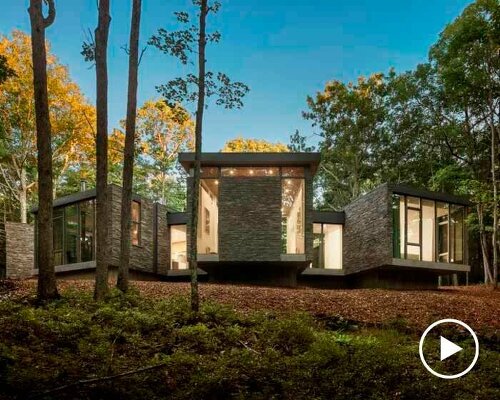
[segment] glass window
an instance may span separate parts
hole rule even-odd
[[[404,223],[401,226],[400,220],[400,215],[401,211],[400,206],[400,196],[395,193],[392,197],[392,226],[393,248],[393,257],[397,258],[401,258],[401,233],[400,226],[404,227]],[[404,243],[404,237],[403,240]]]
[[[323,248],[323,240],[322,225],[315,223],[313,226],[313,257],[312,268],[323,268],[324,264],[323,255],[324,255]]]
[[[407,227],[407,244],[420,245],[420,210],[413,209],[408,207],[407,212],[407,220],[408,218]]]
[[[64,208],[56,208],[53,212],[53,241],[54,261],[54,265],[60,265],[64,264],[63,256],[64,240]]]
[[[65,258],[64,263],[67,264],[75,263],[79,261],[78,247],[79,239],[79,231],[78,204],[73,204],[65,208],[65,227],[64,238],[65,250],[64,248]]]
[[[227,177],[275,177],[279,176],[279,168],[275,167],[230,167],[228,168],[222,168],[221,171],[222,176]]]
[[[282,205],[281,209],[282,215],[282,244],[283,252],[287,254],[305,254],[304,215],[305,204],[304,183],[304,179],[282,179]]]
[[[171,260],[171,264],[170,268],[173,270],[179,270],[188,269],[187,252],[187,244],[186,225],[174,225],[170,227],[170,240]]]
[[[81,234],[81,238],[80,242],[81,246],[81,261],[84,262],[94,260],[95,238],[94,234],[95,230],[95,220],[94,203],[95,202],[91,201],[80,203],[80,214]]]
[[[312,268],[342,269],[342,238],[343,226],[339,224],[313,224],[313,235],[314,239],[313,244],[313,259]]]
[[[464,234],[464,207],[457,205],[451,205],[450,232],[450,262],[454,263],[458,263],[462,264],[464,261],[464,246],[463,242]]]
[[[302,167],[282,167],[281,172],[283,177],[304,177],[304,168]]]
[[[136,246],[140,246],[141,236],[141,203],[137,201],[132,201],[131,216],[131,244]]]
[[[435,227],[434,220],[435,218],[434,201],[422,199],[422,261],[435,261]]]
[[[463,206],[413,197],[394,194],[392,198],[393,234],[393,257],[436,262],[443,262],[464,263],[465,210]]]
[[[200,200],[198,210],[198,233],[197,250],[198,254],[218,254],[218,207],[219,181],[215,179],[202,179],[200,185]]]
[[[342,230],[343,226],[338,224],[323,224],[324,246],[324,262],[325,268],[330,269],[342,269]]]
[[[449,234],[448,215],[449,217],[448,208],[448,204],[444,203],[437,202],[436,205],[437,236],[437,261],[442,262],[449,262],[448,254],[449,244]]]

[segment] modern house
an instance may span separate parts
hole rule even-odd
[[[470,271],[467,261],[467,233],[464,222],[469,202],[460,197],[417,189],[403,185],[384,184],[355,200],[342,211],[314,211],[313,206],[313,179],[320,162],[319,153],[203,153],[198,214],[198,265],[200,274],[214,281],[231,281],[290,286],[300,284],[343,287],[433,288],[437,286],[438,276]],[[137,279],[180,279],[188,277],[189,213],[170,210],[161,205],[139,197],[134,197],[132,208],[132,231],[131,268]],[[54,203],[54,253],[59,274],[89,274],[95,267],[95,217],[94,208],[95,190],[88,190],[58,199]],[[110,184],[108,196],[111,205],[109,219],[110,265],[118,265],[121,193],[119,187]],[[181,153],[178,160],[188,174],[188,211],[192,196],[194,153]],[[9,229],[0,227],[0,271],[2,267],[2,244],[8,243]],[[31,270],[24,275],[37,274],[32,264]],[[4,262],[3,270],[8,271],[8,263]]]

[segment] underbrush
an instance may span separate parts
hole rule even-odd
[[[482,349],[479,361],[473,371],[461,379],[446,381],[431,376],[421,364],[418,354],[418,336],[401,330],[398,324],[384,328],[360,328],[352,322],[329,316],[316,317],[299,313],[280,315],[267,312],[240,313],[215,303],[204,302],[199,314],[191,313],[187,298],[177,297],[159,301],[143,297],[133,291],[126,295],[113,291],[106,302],[95,303],[88,292],[68,290],[62,299],[39,308],[28,300],[0,301],[0,398],[79,399],[312,399],[491,399],[500,397],[499,356],[495,350]],[[76,382],[96,378],[90,382]]]

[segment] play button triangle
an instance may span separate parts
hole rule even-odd
[[[460,351],[464,349],[457,345],[445,338],[441,336],[440,337],[440,360],[442,361]]]

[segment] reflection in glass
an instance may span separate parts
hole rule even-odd
[[[450,262],[456,263],[460,263],[464,263],[463,250],[464,213],[464,207],[456,205],[451,205],[450,232],[450,249],[451,251]]]
[[[434,208],[434,201],[430,200],[423,199],[422,202],[422,260],[427,261],[435,261],[435,232],[434,217],[435,213]]]
[[[197,248],[198,254],[218,254],[218,209],[219,181],[216,179],[202,179],[200,185],[200,198],[198,210],[198,235]]]
[[[94,260],[94,251],[95,245],[94,236],[95,226],[94,201],[88,201],[86,202],[80,203],[80,211],[81,233],[81,261],[85,262]]]
[[[448,214],[448,204],[439,202],[436,202],[436,217],[438,229],[437,230],[437,260],[440,262],[449,262],[448,253],[448,239],[449,235]]]
[[[171,270],[179,270],[188,269],[187,254],[187,246],[186,225],[174,225],[170,227],[171,257]]]
[[[64,227],[64,208],[56,208],[53,212],[53,241],[54,261],[54,265],[60,265],[64,264],[63,255],[64,241],[64,233],[63,235]]]
[[[284,254],[305,254],[304,212],[305,206],[304,183],[304,179],[282,179],[282,205],[281,209],[282,215],[282,245]]]
[[[64,234],[65,238],[65,263],[69,264],[78,262],[78,254],[79,232],[78,209],[78,204],[73,204],[65,208],[65,230]]]

